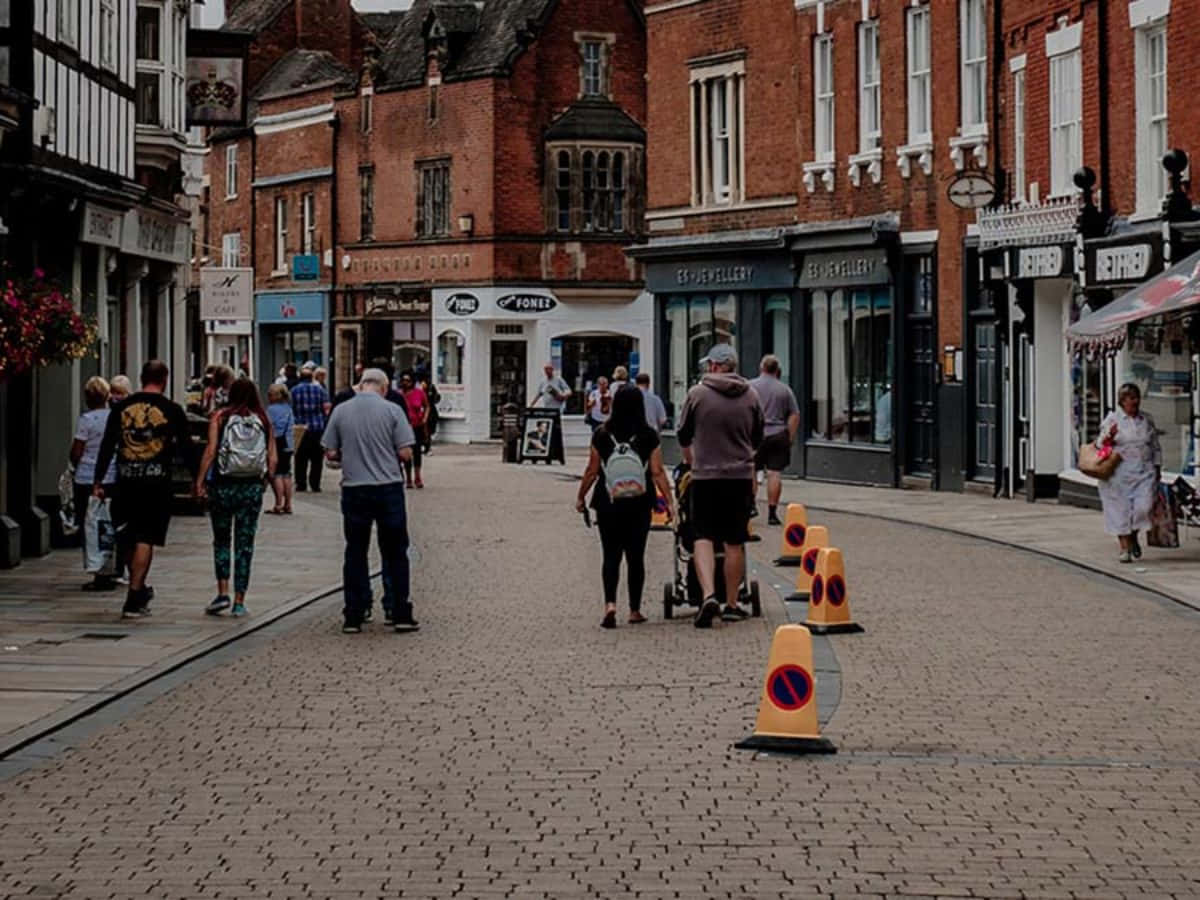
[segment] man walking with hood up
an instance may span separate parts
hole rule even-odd
[[[719,613],[723,621],[736,622],[749,615],[737,603],[745,567],[745,545],[754,494],[755,452],[764,437],[764,416],[759,399],[747,380],[737,373],[737,353],[731,345],[718,343],[700,363],[708,368],[700,383],[689,391],[681,413],[677,435],[686,461],[692,468],[691,509],[696,538],[694,559],[696,572],[705,597],[694,624],[699,628],[708,628]],[[722,609],[716,586],[714,541],[724,544],[725,605]]]

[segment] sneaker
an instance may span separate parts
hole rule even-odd
[[[779,519],[778,515],[771,513],[768,518],[768,525],[773,526],[782,526],[783,522]]]
[[[384,619],[385,625],[393,625],[394,623],[392,611],[390,608],[384,608]]]
[[[408,619],[398,619],[396,623],[392,623],[391,630],[396,632],[397,635],[401,635],[408,634],[409,631],[420,631],[421,627],[412,616],[410,613]]]
[[[713,619],[720,613],[721,609],[720,605],[714,597],[709,597],[703,603],[695,619],[694,624],[696,628],[711,628]]]
[[[1118,562],[1123,564],[1127,564],[1132,562],[1132,555],[1131,551],[1122,551],[1118,557]]]
[[[726,604],[721,611],[721,619],[725,622],[737,622],[745,620],[749,617],[749,613],[740,607]]]
[[[364,624],[371,622],[373,616],[373,612],[372,608],[368,607],[364,614],[363,619]]]
[[[147,605],[142,607],[128,608],[123,609],[122,614],[123,619],[148,617],[152,614]]]
[[[1141,559],[1143,554],[1142,547],[1136,535],[1135,534],[1131,549],[1133,559]]]
[[[234,617],[242,617],[248,615],[248,611],[243,603],[235,603],[230,614]]]
[[[231,606],[231,600],[229,596],[223,594],[217,596],[209,603],[205,609],[205,613],[209,615],[218,615]]]
[[[145,617],[150,615],[149,605],[153,597],[153,588],[145,587],[140,591],[128,590],[122,613],[123,618]]]
[[[363,630],[361,625],[349,622],[346,622],[342,628],[342,634],[361,634]]]

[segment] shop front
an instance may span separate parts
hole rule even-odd
[[[584,399],[601,375],[610,376],[617,366],[626,366],[632,373],[652,366],[653,318],[651,297],[626,291],[576,289],[552,291],[540,287],[510,286],[435,288],[432,293],[432,319],[434,376],[441,397],[439,434],[444,440],[463,443],[500,438],[500,408],[511,401],[523,407],[534,400],[545,363],[550,362],[573,390],[564,412],[564,434],[567,447],[586,446],[591,434],[583,420]]]
[[[386,359],[397,374],[409,370],[428,368],[432,357],[431,295],[428,288],[397,285],[342,290],[338,293],[334,326],[337,345],[337,381],[339,385],[351,383],[353,365]]]
[[[323,367],[328,362],[327,349],[329,345],[328,294],[324,292],[262,291],[255,295],[256,332],[255,341],[259,383],[266,385],[275,381],[280,371],[288,362],[300,366],[309,360]]]
[[[1084,304],[1068,332],[1071,353],[1072,451],[1070,466],[1062,473],[1062,501],[1090,506],[1096,504],[1096,481],[1077,471],[1078,444],[1097,437],[1103,416],[1115,406],[1120,385],[1135,383],[1142,393],[1142,409],[1154,419],[1163,453],[1163,479],[1169,483],[1181,475],[1195,482],[1198,439],[1195,424],[1200,413],[1200,259],[1197,241],[1171,228],[1171,242],[1164,241],[1160,222],[1153,228],[1131,229],[1085,243]],[[1171,256],[1184,259],[1164,271],[1165,259]]]

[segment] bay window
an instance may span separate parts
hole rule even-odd
[[[635,149],[558,148],[550,147],[547,158],[550,174],[548,227],[558,233],[624,233],[635,220],[630,209],[631,202],[629,180],[636,164]]]

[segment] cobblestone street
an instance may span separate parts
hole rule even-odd
[[[1200,613],[1063,564],[975,539],[847,514],[815,515],[846,554],[853,610],[867,633],[827,638],[840,670],[840,702],[820,712],[839,754],[808,759],[755,755],[731,749],[751,731],[772,630],[788,620],[784,602],[769,585],[792,576],[764,568],[777,549],[778,528],[753,550],[764,588],[765,619],[698,632],[687,618],[663,621],[659,587],[670,571],[670,535],[652,534],[646,625],[602,632],[598,541],[572,510],[579,455],[568,469],[500,466],[493,450],[438,450],[427,465],[428,490],[411,494],[418,634],[394,635],[378,624],[359,637],[340,634],[339,596],[295,617],[295,626],[176,686],[44,763],[0,781],[0,895],[14,897],[282,898],[286,897],[745,898],[836,896],[1189,897],[1200,894],[1200,656]],[[327,541],[336,492],[314,501],[326,508],[316,540]],[[339,580],[333,568],[314,577],[312,588]],[[788,483],[791,499],[804,500],[805,484]]]

